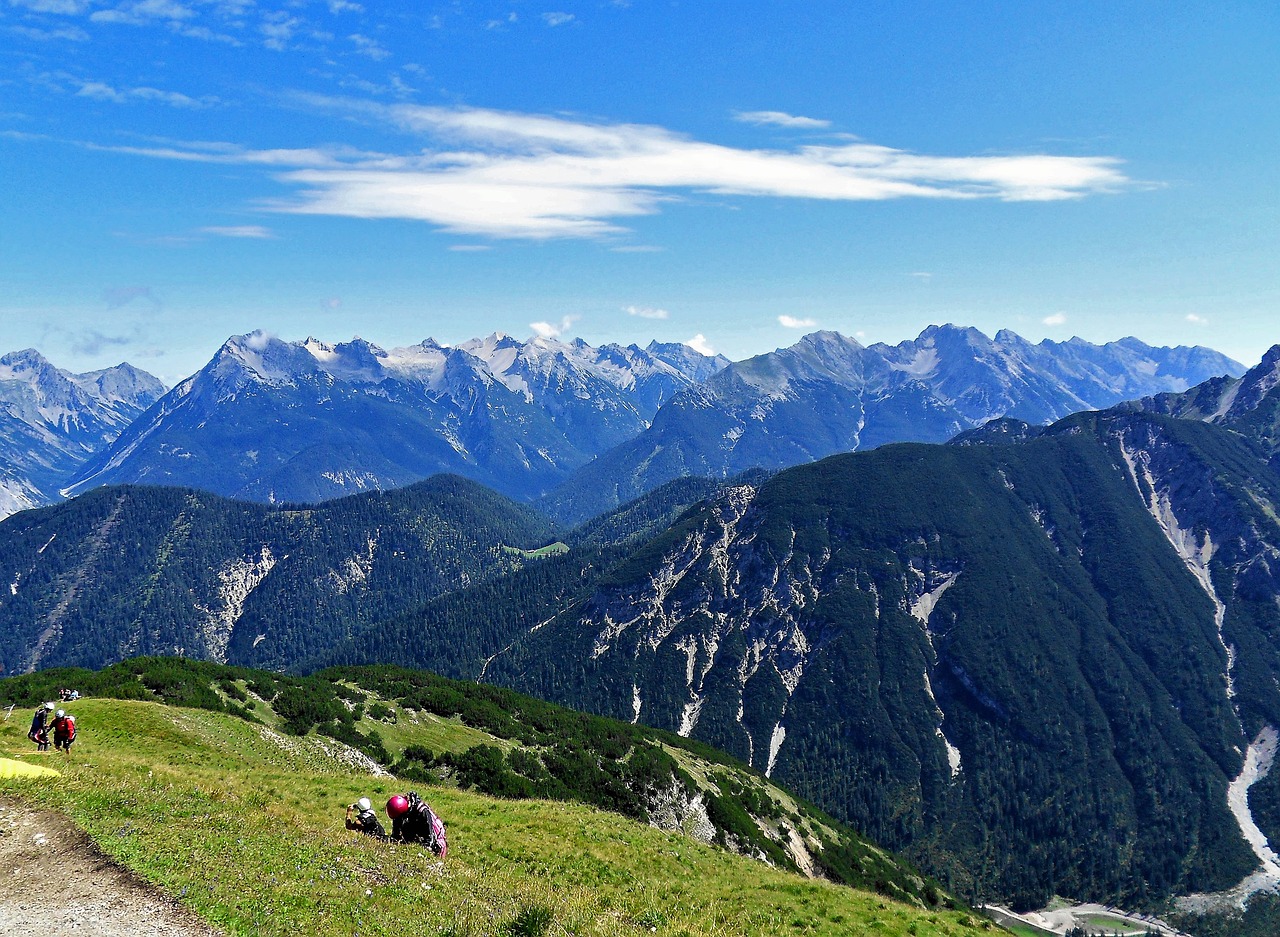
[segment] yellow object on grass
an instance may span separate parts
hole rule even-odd
[[[8,758],[0,758],[0,779],[31,777],[60,777],[60,772],[54,769],[38,765],[29,764]]]

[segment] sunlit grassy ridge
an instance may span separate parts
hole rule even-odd
[[[433,788],[428,795],[449,826],[451,854],[443,863],[416,847],[377,843],[341,828],[342,807],[363,794],[377,800],[406,787],[395,779],[360,776],[322,754],[314,737],[299,740],[224,714],[140,702],[94,699],[74,704],[82,734],[72,757],[42,756],[65,772],[55,783],[0,781],[0,791],[69,815],[111,856],[176,896],[208,920],[234,934],[432,934],[477,935],[567,934],[792,934],[963,935],[992,927],[961,912],[927,911],[841,886],[802,878],[596,810],[564,803],[498,800],[463,791]],[[0,751],[27,751],[22,710],[0,728]]]

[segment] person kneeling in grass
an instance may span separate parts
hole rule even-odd
[[[367,798],[360,798],[356,803],[346,806],[345,826],[349,830],[361,832],[379,839],[387,840],[387,835],[376,814],[372,809],[371,801]]]

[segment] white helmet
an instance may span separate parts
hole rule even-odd
[[[372,809],[371,801],[366,797],[362,797],[356,802],[361,811],[368,811]]]
[[[64,710],[59,709],[56,713],[57,718],[58,717],[63,717],[65,714]]]
[[[47,710],[54,710],[55,706],[52,702],[46,702],[43,707]]]

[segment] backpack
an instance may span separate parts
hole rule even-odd
[[[62,734],[69,740],[74,740],[76,735],[75,720],[73,716],[64,716]]]
[[[409,802],[409,812],[405,819],[409,821],[407,825],[412,832],[413,837],[422,841],[440,858],[445,858],[447,851],[447,840],[445,827],[442,820],[431,809],[429,805],[414,792],[409,792],[407,798]]]
[[[386,839],[387,835],[376,814],[373,810],[359,811],[356,818],[361,828],[362,832],[380,839]]]

